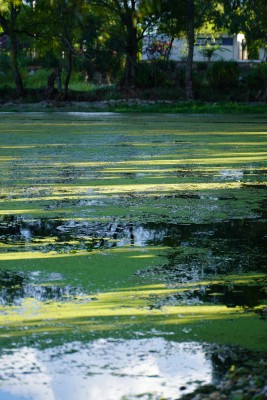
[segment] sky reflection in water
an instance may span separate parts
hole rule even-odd
[[[142,399],[148,399],[149,393],[154,395],[155,400],[160,395],[173,399],[186,392],[192,391],[196,386],[196,380],[208,384],[211,380],[212,369],[211,362],[206,359],[204,349],[197,343],[177,343],[158,338],[136,340],[120,341],[99,339],[88,344],[70,343],[63,346],[41,351],[27,347],[4,354],[0,357],[0,375],[2,379],[2,386],[0,392],[0,398],[6,399],[4,392],[11,394],[16,399],[51,400],[71,400],[75,399],[84,400],[118,400],[125,396],[132,398],[138,397]],[[180,391],[181,386],[186,386],[186,390]]]

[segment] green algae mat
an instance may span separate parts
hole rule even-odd
[[[254,115],[245,116],[85,113],[1,113],[0,121],[0,398],[6,400],[64,400],[177,399],[202,384],[218,381],[229,367],[255,356],[261,363],[267,352],[267,117]]]

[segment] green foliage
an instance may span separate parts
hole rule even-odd
[[[209,72],[209,80],[213,88],[224,90],[222,89],[227,89],[238,86],[239,73],[238,66],[237,62],[230,61],[218,61],[214,62]]]
[[[216,52],[221,50],[219,45],[215,45],[207,44],[205,47],[201,48],[200,53],[201,54],[210,61],[213,56],[214,56]]]
[[[261,41],[255,40],[257,41],[255,41],[248,43],[248,58],[251,60],[257,60],[259,57],[259,52],[262,45]]]

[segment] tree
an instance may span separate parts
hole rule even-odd
[[[156,29],[154,28],[151,36],[153,37],[152,45],[162,42],[161,46],[162,48],[163,57],[165,61],[164,67],[167,68],[167,64],[171,53],[174,40],[178,38],[186,36],[186,25],[185,0],[177,1],[175,3],[171,0],[159,0],[156,6],[154,0],[150,0],[155,11],[158,16],[158,21],[156,25]],[[154,50],[157,56],[157,47],[150,45],[148,49],[153,54],[153,46]],[[161,40],[156,39],[160,36]],[[150,57],[152,56],[148,54]]]
[[[96,72],[99,72],[101,77],[103,73],[108,81],[111,76],[121,77],[121,73],[124,55],[123,45],[124,47],[123,30],[118,17],[107,8],[99,7],[91,7],[90,11],[83,21],[83,31],[81,37],[83,41],[79,44],[82,49],[83,62],[80,58],[88,76],[92,75]]]
[[[188,51],[187,61],[186,76],[186,100],[192,100],[194,96],[193,89],[193,57],[194,53],[195,33],[195,1],[193,0],[187,0],[186,3],[186,11],[187,29]]]
[[[216,14],[219,12],[217,0],[178,0],[174,1],[170,0],[158,0],[161,5],[161,11],[166,22],[162,25],[163,28],[165,24],[165,32],[169,32],[170,27],[171,27],[173,35],[177,37],[183,35],[186,37],[187,41],[188,49],[186,69],[186,74],[185,95],[187,100],[190,100],[194,98],[193,82],[193,62],[194,52],[195,36],[196,30],[204,26],[204,24],[215,19]],[[169,25],[168,21],[172,21]]]
[[[160,10],[161,17],[160,18],[160,29],[162,33],[170,34],[174,37],[179,37],[181,34],[187,38],[188,49],[186,69],[186,74],[185,95],[187,100],[191,100],[194,96],[193,91],[193,59],[195,38],[196,18],[196,0],[179,0],[174,1],[170,0],[158,0],[158,6]],[[155,8],[155,0],[150,0],[154,6]]]
[[[18,61],[18,21],[22,8],[22,0],[13,1],[11,0],[0,0],[0,25],[4,33],[9,37],[11,46],[11,54],[12,68],[14,80],[16,87],[17,95],[20,97],[24,97],[24,89],[21,75],[19,70]]]
[[[241,19],[240,24],[243,31],[245,35],[249,48],[255,44],[259,47],[266,47],[267,41],[267,2],[264,0],[257,0],[257,2],[250,0],[245,0],[241,7],[240,12]]]
[[[148,28],[152,26],[156,19],[155,13],[150,11],[148,7],[143,7],[143,0],[97,0],[97,5],[107,8],[119,18],[123,30],[124,42],[124,50],[126,57],[124,78],[123,81],[124,86],[128,88],[136,86],[136,70],[139,48],[140,42]]]
[[[59,71],[60,64],[64,65],[65,73],[64,87],[63,94],[66,100],[68,96],[69,85],[71,77],[73,65],[73,58],[79,50],[78,42],[82,31],[82,20],[87,11],[87,6],[84,1],[74,0],[36,0],[34,10],[33,18],[38,22],[38,26],[36,34],[37,39],[40,45],[45,47],[46,51],[53,55],[57,54],[58,61],[53,67]],[[53,76],[51,73],[51,79],[54,80]],[[51,87],[53,83],[51,80]]]
[[[218,15],[221,15],[222,11],[220,4],[220,0],[186,0],[187,6],[187,10],[186,14],[187,18],[187,28],[188,50],[187,68],[186,77],[186,99],[189,100],[194,97],[193,88],[193,78],[192,74],[193,66],[193,58],[195,38],[195,33],[197,29],[202,29],[207,23],[215,29],[216,29],[216,20],[218,19]]]
[[[267,4],[266,0],[220,0],[223,7],[223,13],[217,17],[219,17],[217,23],[219,26],[228,30],[234,34],[241,32],[245,34],[247,44],[249,53],[252,54],[252,49],[259,46],[266,47],[267,39]]]

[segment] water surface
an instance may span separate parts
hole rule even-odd
[[[249,350],[266,351],[266,320],[267,220],[266,216],[267,194],[267,134],[265,117],[227,116],[123,115],[108,113],[36,113],[22,114],[4,113],[0,117],[0,358],[1,399],[9,400],[112,399],[176,399],[200,385],[221,379],[228,367],[250,358]]]

